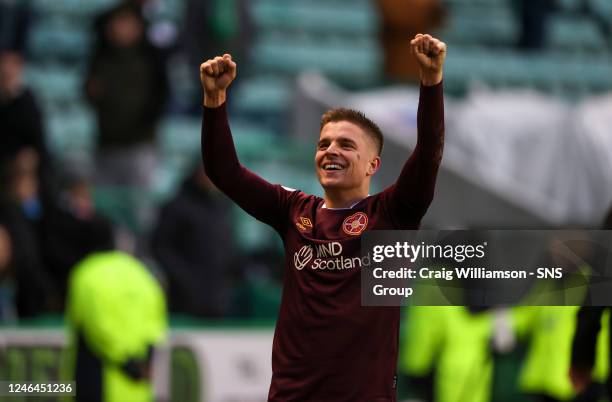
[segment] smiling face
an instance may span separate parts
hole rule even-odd
[[[361,193],[365,192],[364,197],[368,194],[371,176],[377,171],[380,165],[380,160],[374,140],[364,132],[362,128],[355,124],[347,121],[328,122],[323,128],[322,127],[315,157],[316,172],[319,181],[326,192],[339,190],[343,191]]]

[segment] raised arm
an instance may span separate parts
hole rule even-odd
[[[416,146],[409,158],[406,162],[396,183],[391,187],[390,202],[391,207],[401,219],[400,225],[407,224],[411,225],[420,221],[433,199],[435,183],[443,152],[444,136],[444,128],[443,77],[443,66],[446,54],[446,44],[428,35],[418,34],[411,42],[412,50],[418,60],[420,68],[421,83],[417,122],[418,137]]]
[[[228,121],[226,107],[227,89],[236,76],[236,64],[228,53],[221,57],[217,57],[207,61],[200,66],[200,75],[204,93],[204,106],[201,143],[203,162],[206,173],[215,185],[249,214],[279,230],[284,221],[284,213],[287,209],[288,199],[291,194],[280,186],[271,184],[247,169],[240,164],[237,156]]]

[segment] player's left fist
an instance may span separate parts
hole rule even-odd
[[[424,85],[436,85],[442,80],[443,72],[443,67],[446,55],[446,44],[428,34],[417,34],[411,42],[411,50],[417,59],[420,68],[421,80]]]

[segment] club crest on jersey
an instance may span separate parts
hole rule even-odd
[[[352,215],[351,215],[344,220],[342,224],[342,229],[346,234],[354,236],[360,235],[366,228],[368,224],[368,216],[362,212],[358,212]]]

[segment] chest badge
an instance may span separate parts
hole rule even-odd
[[[354,236],[360,235],[366,228],[368,224],[368,218],[366,214],[362,212],[358,212],[349,216],[343,221],[342,225],[342,229],[346,234]]]

